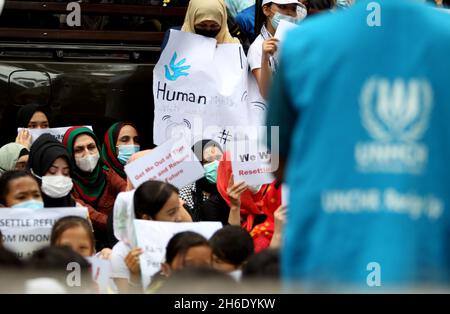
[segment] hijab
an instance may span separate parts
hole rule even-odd
[[[202,21],[209,20],[216,22],[221,26],[220,31],[215,38],[216,38],[218,44],[227,43],[239,43],[239,39],[232,37],[228,29],[227,20],[227,13],[225,3],[221,0],[191,0],[189,3],[184,22],[181,30],[187,32],[195,33],[195,25],[201,23]]]
[[[46,133],[38,137],[31,147],[27,167],[34,175],[41,177],[45,175],[57,158],[63,158],[67,161],[70,171],[71,177],[73,172],[73,167],[70,156],[64,146],[53,135]],[[42,193],[45,207],[71,207],[75,206],[75,201],[71,198],[70,193],[64,197],[55,199],[48,196],[44,193]]]
[[[24,128],[28,128],[29,121],[30,121],[33,116],[36,112],[41,112],[45,114],[47,118],[49,117],[46,111],[47,110],[44,110],[43,106],[33,103],[32,104],[28,104],[21,107],[18,112],[17,115],[17,119],[18,127]]]
[[[2,175],[5,171],[14,170],[18,159],[22,156],[28,154],[28,149],[24,146],[20,144],[14,143],[8,143],[0,148],[0,175]]]
[[[103,162],[106,169],[114,170],[118,175],[124,179],[126,179],[126,174],[124,171],[124,165],[118,160],[117,156],[118,154],[116,145],[117,141],[120,131],[124,126],[128,125],[132,126],[137,130],[136,126],[134,124],[127,122],[117,122],[112,125],[107,131],[105,135],[103,145],[101,151],[101,158]]]
[[[73,150],[75,141],[78,136],[84,134],[90,136],[95,142],[100,155],[100,147],[98,139],[91,129],[84,127],[77,126],[68,129],[64,136],[63,143],[67,150],[74,168],[72,177],[74,182],[74,188],[85,202],[93,206],[96,206],[98,200],[105,190],[106,184],[106,177],[102,162],[100,159],[92,172],[83,172],[76,164]]]

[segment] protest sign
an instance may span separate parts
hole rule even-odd
[[[232,156],[232,169],[235,182],[244,181],[249,185],[258,185],[271,183],[275,179],[272,173],[274,170],[271,161],[271,153],[263,146],[255,144],[255,146],[248,142],[243,145],[237,145],[233,146]]]
[[[281,43],[284,39],[288,31],[292,30],[294,28],[298,25],[284,20],[280,20],[280,22],[278,26],[274,35],[275,38],[279,39],[279,40]]]
[[[112,293],[112,287],[110,287],[110,280],[112,268],[111,261],[102,258],[98,256],[93,256],[87,258],[91,265],[91,269],[92,279],[98,286],[98,293],[103,294]]]
[[[133,199],[135,190],[131,190],[133,191],[122,192],[117,195],[113,210],[113,225],[114,235],[117,239],[126,243],[134,247],[136,246],[134,231],[134,225],[133,221],[135,217]]]
[[[163,222],[159,221],[141,220],[135,219],[134,222],[138,246],[144,250],[143,254],[140,257],[140,263],[143,287],[146,288],[151,281],[151,277],[157,273],[160,269],[161,265],[165,260],[165,253],[167,244],[175,234],[186,231],[191,231],[199,233],[208,239],[214,234],[214,232],[222,228],[222,224],[219,222],[207,222],[185,223]]]
[[[53,208],[35,209],[13,208],[0,208],[0,229],[3,235],[3,243],[6,248],[16,253],[19,258],[27,258],[35,251],[50,244],[50,240],[51,228],[56,221],[61,218],[67,216],[79,216],[84,218],[88,218],[88,213],[87,208],[81,207],[69,207],[67,208]]]
[[[40,135],[48,133],[54,136],[58,141],[62,142],[63,139],[66,132],[71,126],[68,127],[50,128],[45,129],[31,128],[26,129],[29,131],[29,132],[32,138],[32,144]],[[18,133],[19,133],[25,128],[18,128]],[[92,130],[92,126],[84,126],[91,130]]]
[[[198,139],[209,138],[217,141],[223,145],[232,140],[236,134],[228,127],[233,126],[247,126],[250,120],[247,99],[248,94],[247,89],[248,66],[246,57],[241,44],[217,44],[216,39],[185,32],[171,30],[168,43],[154,69],[153,84],[153,90],[155,106],[154,125],[154,143],[160,145],[170,138],[180,134],[185,135],[190,146]]]
[[[199,161],[192,151],[189,144],[183,139],[172,139],[154,149],[151,153],[136,160],[130,163],[125,166],[125,172],[135,188],[144,182],[150,180],[155,180],[167,182],[172,184],[179,188],[181,188],[201,178],[204,174],[204,169]]]

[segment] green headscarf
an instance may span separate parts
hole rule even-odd
[[[21,152],[24,150],[28,153],[28,149],[24,146],[20,144],[14,143],[9,143],[0,148],[0,175],[2,175],[5,171],[14,170],[18,159],[23,155],[25,155]]]

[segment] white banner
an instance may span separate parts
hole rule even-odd
[[[79,216],[84,218],[88,218],[88,212],[86,207],[69,207],[67,208],[55,208],[33,209],[11,208],[0,208],[0,229],[3,235],[3,243],[6,248],[16,253],[19,258],[28,258],[35,251],[49,245],[51,230],[54,223],[59,219],[66,216]]]
[[[184,138],[180,139],[172,139],[152,150],[152,152],[130,163],[125,166],[125,172],[135,188],[144,182],[150,180],[155,180],[167,182],[172,184],[179,188],[181,188],[201,178],[204,174],[204,170],[201,164],[197,158],[193,153],[189,145]]]
[[[58,141],[62,142],[62,141],[67,130],[71,128],[71,126],[67,127],[51,128],[44,129],[32,128],[27,129],[29,132],[32,138],[32,143],[41,135],[47,133],[48,133],[54,136]],[[18,135],[23,129],[25,128],[18,128]],[[92,126],[84,126],[91,130],[92,130]]]
[[[191,231],[199,233],[208,239],[218,230],[222,228],[222,224],[219,222],[207,222],[185,223],[162,222],[158,221],[142,220],[135,219],[134,221],[138,245],[138,247],[142,248],[144,251],[140,258],[140,263],[143,287],[145,288],[149,285],[152,276],[156,274],[160,269],[161,263],[165,262],[165,253],[167,244],[175,234],[186,231]]]
[[[154,69],[153,84],[153,92],[155,105],[154,136],[154,141],[158,146],[177,134],[182,134],[188,138],[191,146],[195,141],[205,138],[209,138],[217,141],[224,146],[228,142],[242,134],[235,134],[229,127],[240,126],[248,126],[251,120],[249,116],[249,107],[247,103],[247,90],[248,66],[245,54],[240,44],[217,44],[215,39],[181,31],[171,30],[168,43]]]

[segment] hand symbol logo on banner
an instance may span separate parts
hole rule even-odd
[[[165,70],[165,75],[167,80],[173,81],[177,80],[180,76],[187,76],[190,74],[184,71],[189,69],[191,67],[190,65],[182,66],[186,61],[186,58],[183,58],[182,60],[175,64],[177,58],[177,54],[175,51],[172,58],[171,57],[170,66],[170,71],[168,66],[164,64]]]

